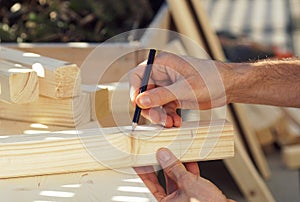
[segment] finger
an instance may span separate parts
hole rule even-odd
[[[200,176],[200,170],[197,162],[188,162],[190,163],[186,163],[184,164],[187,170],[188,171],[192,173],[197,176]]]
[[[172,193],[178,189],[177,183],[173,181],[169,176],[168,178],[167,172],[166,174],[164,170],[164,174],[166,185],[166,191],[167,195],[168,195]]]
[[[169,103],[165,105],[164,106],[165,112],[166,110],[167,115],[171,117],[173,121],[173,126],[178,127],[180,127],[182,122],[182,121],[181,117],[177,114],[176,109],[177,111],[178,106],[177,102],[173,102]]]
[[[155,172],[154,171],[153,166],[144,166],[142,167],[135,167],[134,169],[142,180],[143,180],[144,184],[147,186],[150,191],[158,201],[161,201],[166,195],[164,188],[160,185],[157,177]]]
[[[173,126],[173,121],[172,117],[167,114],[163,109],[159,107],[154,107],[156,108],[153,108],[142,110],[142,116],[151,121],[151,123],[156,124],[160,124],[167,128],[169,128]]]
[[[166,148],[162,148],[157,151],[157,158],[160,164],[164,170],[165,172],[173,181],[177,182],[179,181],[188,173],[186,169],[182,163],[177,159],[171,151]]]
[[[178,99],[174,95],[168,88],[164,87],[158,87],[147,91],[140,94],[136,97],[136,102],[140,107],[144,109],[160,106],[161,106]]]

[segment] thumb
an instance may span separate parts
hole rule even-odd
[[[149,90],[146,91],[138,95],[136,99],[136,103],[142,108],[145,109],[160,106],[162,106],[168,103],[178,99],[172,91],[167,87],[159,87]]]
[[[162,148],[157,151],[157,158],[164,171],[171,179],[177,183],[179,183],[182,178],[188,174],[188,172],[185,167],[174,155],[171,151],[166,148]]]

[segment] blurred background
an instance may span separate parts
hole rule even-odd
[[[164,0],[149,1],[145,0],[67,0],[0,0],[0,41],[3,42],[89,42],[101,42],[107,39],[123,32],[138,28],[146,27],[150,22]]]

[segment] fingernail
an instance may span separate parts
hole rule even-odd
[[[142,96],[139,100],[139,102],[142,106],[147,107],[151,105],[151,102],[150,97],[145,95],[146,96]]]
[[[161,162],[165,162],[169,161],[171,157],[168,151],[167,151],[163,149],[164,150],[159,150],[158,153],[158,157]]]

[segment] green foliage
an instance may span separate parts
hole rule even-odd
[[[146,0],[57,0],[0,0],[0,41],[5,42],[68,42],[72,41],[99,42],[103,41],[120,33],[136,28],[147,27],[157,9]]]

